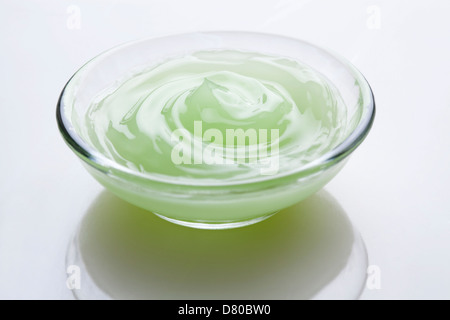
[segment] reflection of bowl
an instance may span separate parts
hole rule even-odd
[[[344,166],[345,160],[363,140],[371,127],[375,112],[374,98],[369,85],[362,75],[346,61],[316,46],[297,40],[276,36],[252,33],[236,32],[215,32],[190,34],[144,40],[123,45],[103,53],[89,62],[76,73],[64,88],[58,105],[57,116],[60,129],[64,138],[73,151],[83,160],[87,169],[100,183],[123,199],[138,206],[154,212],[167,220],[191,227],[217,229],[229,228],[247,225],[263,220],[278,211],[296,203],[322,188]],[[252,52],[261,52],[274,56],[281,56],[300,61],[318,71],[332,83],[339,92],[347,108],[346,114],[354,129],[333,149],[307,164],[294,166],[289,171],[237,182],[218,182],[192,181],[188,183],[161,178],[161,176],[135,171],[118,163],[102,154],[83,139],[77,129],[80,124],[79,116],[85,114],[98,93],[110,87],[117,79],[121,79],[132,71],[154,64],[168,56],[181,55],[192,52],[218,49],[230,49]]]
[[[269,220],[248,227],[214,231],[185,228],[163,221],[139,208],[128,204],[108,192],[102,192],[89,207],[67,252],[66,267],[79,266],[82,276],[81,288],[72,291],[76,298],[84,300],[103,299],[189,299],[193,300],[266,299],[334,299],[345,300],[358,298],[366,282],[368,259],[363,240],[354,228],[339,203],[325,191],[320,191],[303,201],[282,211]]]

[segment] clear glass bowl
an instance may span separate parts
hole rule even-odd
[[[146,39],[121,45],[101,54],[83,66],[69,81],[63,90],[57,108],[57,120],[61,133],[69,146],[82,161],[89,173],[109,190],[121,198],[137,206],[152,212],[169,221],[190,227],[210,229],[223,229],[245,226],[264,220],[280,210],[294,205],[320,189],[334,177],[344,165],[348,157],[366,137],[372,125],[375,113],[375,106],[373,94],[369,85],[361,73],[347,61],[335,54],[309,43],[295,39],[265,34],[242,32],[205,32]],[[237,183],[206,183],[200,181],[187,184],[166,180],[151,174],[134,171],[113,161],[100,153],[82,139],[75,129],[78,115],[85,115],[94,96],[131,72],[156,63],[170,56],[189,54],[198,51],[228,49],[263,53],[274,56],[281,56],[300,61],[318,71],[332,82],[340,93],[347,107],[347,114],[355,128],[345,140],[331,151],[309,163],[278,175],[266,176]]]

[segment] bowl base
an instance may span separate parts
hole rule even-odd
[[[203,221],[199,222],[193,221],[186,221],[169,218],[165,216],[155,213],[154,214],[159,217],[169,222],[187,227],[198,229],[216,230],[220,230],[238,228],[247,226],[252,225],[265,220],[273,216],[276,212],[260,217],[253,219],[243,221],[229,222],[213,222]]]

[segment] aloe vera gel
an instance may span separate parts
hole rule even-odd
[[[108,158],[134,171],[154,176],[167,181],[235,182],[254,180],[266,175],[280,175],[314,160],[329,151],[342,141],[352,129],[348,127],[345,106],[338,92],[326,78],[311,68],[291,59],[246,52],[224,50],[199,52],[183,56],[171,58],[133,73],[117,82],[94,99],[84,119],[84,126],[80,129],[83,139]]]

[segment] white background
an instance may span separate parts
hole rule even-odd
[[[0,148],[0,298],[19,299],[73,299],[65,284],[66,278],[64,260],[68,243],[81,219],[102,189],[84,170],[76,158],[65,145],[56,127],[55,108],[59,93],[67,80],[88,59],[119,43],[149,36],[204,30],[242,30],[275,33],[303,39],[334,49],[355,64],[372,84],[377,104],[377,114],[373,129],[344,169],[326,188],[343,208],[365,241],[371,264],[380,267],[382,284],[381,290],[365,290],[362,299],[450,299],[450,44],[450,2],[443,0],[411,1],[348,0],[342,1],[310,0],[146,1],[129,0],[89,1],[31,1],[0,0]]]

